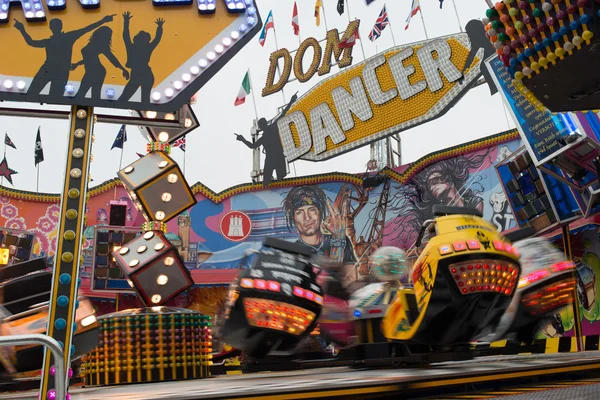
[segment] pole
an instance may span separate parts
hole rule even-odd
[[[39,193],[39,162],[36,166],[36,192]]]
[[[123,142],[121,150],[119,166],[118,170],[119,172],[122,168],[122,163],[124,150],[125,140],[123,140]],[[115,185],[114,190],[114,200],[117,200],[117,187],[120,185]],[[124,138],[126,137],[126,133],[124,133]]]
[[[273,18],[273,22],[274,38],[276,46],[276,49],[278,52],[279,48],[277,39],[276,28],[276,27],[274,23],[274,16]],[[282,95],[284,104],[286,104],[287,103],[284,92],[284,88],[283,87],[281,91]],[[280,78],[282,75],[279,65],[279,62],[277,62],[277,70],[279,74]]]
[[[453,5],[454,9],[458,24],[459,24],[459,28],[461,33],[463,32],[463,28],[459,17],[459,13],[458,13],[456,5],[455,0],[452,0]]]
[[[5,132],[5,136],[4,151],[4,158],[6,158],[6,152],[7,148],[6,141],[7,132]],[[3,181],[4,177],[3,175],[0,181],[0,185],[3,185]]]
[[[253,86],[252,80],[250,72],[250,70],[248,67],[247,72],[249,80],[251,96],[252,96],[253,103],[255,114],[256,120],[260,119],[259,118],[258,115],[256,101]]]
[[[428,35],[424,19],[422,8],[421,8],[419,12],[423,27],[426,38],[427,39],[428,39]]]
[[[93,107],[72,106],[65,173],[65,179],[61,197],[61,210],[57,233],[58,240],[53,273],[51,294],[49,302],[47,335],[61,343],[64,353],[64,370],[69,371],[72,353],[78,350],[73,346],[72,340],[77,300],[77,292],[79,285],[79,271],[83,233],[83,225],[86,206],[92,141]],[[41,399],[56,398],[56,383],[50,372],[54,361],[51,351],[46,349],[43,362],[40,395]],[[68,389],[68,377],[64,381]]]
[[[359,40],[362,52],[363,58],[363,60],[366,60],[366,56],[363,43],[362,41],[362,37],[363,36],[359,35]],[[349,5],[349,0],[345,0],[347,15],[348,13],[348,21],[351,22],[351,15]]]
[[[394,35],[392,27],[391,20],[389,18],[389,14],[388,17],[388,23],[390,30],[394,47],[396,46],[395,38]],[[384,3],[384,6],[387,10],[387,6],[386,3]]]
[[[324,25],[326,33],[328,32],[328,28],[326,16],[325,10],[323,6],[321,6],[322,13],[323,17]]]
[[[575,285],[572,295],[574,296],[573,307],[573,313],[575,333],[576,343],[576,348],[578,352],[583,350],[583,345],[581,333],[581,323],[579,309],[578,296],[576,287]],[[568,260],[572,260],[573,258],[571,243],[570,229],[568,224],[562,227],[563,244],[564,250],[565,255]],[[577,280],[576,279],[576,271],[574,268],[573,273],[573,279]]]
[[[184,153],[183,156],[183,174],[185,178],[186,161],[186,150],[184,150],[183,153]],[[187,140],[186,142],[186,148],[187,146]]]

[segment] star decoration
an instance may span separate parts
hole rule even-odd
[[[0,164],[0,177],[4,177],[11,185],[13,185],[12,176],[14,174],[18,174],[18,172],[14,170],[13,170],[9,167],[7,162],[6,157],[5,157]]]

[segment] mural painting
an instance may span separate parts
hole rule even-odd
[[[517,227],[494,167],[521,145],[515,131],[504,135],[495,145],[473,144],[468,147],[473,151],[461,151],[457,157],[456,149],[424,158],[411,165],[388,171],[386,180],[377,188],[363,188],[360,177],[348,174],[339,174],[332,178],[301,178],[287,187],[264,188],[259,185],[244,190],[232,189],[232,195],[216,195],[197,184],[194,191],[199,202],[187,212],[169,222],[169,239],[177,246],[199,285],[226,285],[235,275],[247,251],[260,248],[265,237],[272,236],[304,244],[314,253],[331,257],[345,264],[344,275],[348,283],[368,273],[368,256],[380,246],[392,245],[408,249],[412,246],[423,221],[431,217],[433,204],[466,206],[478,209],[502,231]],[[28,195],[11,196],[5,190],[5,196],[0,198],[0,224],[11,228],[34,230],[37,238],[33,251],[38,256],[53,256],[56,245],[56,225],[58,221],[59,199],[56,195]],[[92,194],[88,203],[84,248],[85,262],[81,272],[83,290],[89,288],[93,246],[93,226],[108,225],[110,200],[127,201],[126,226],[140,226],[143,220],[131,203],[124,189],[120,185],[114,190],[115,180],[92,189]],[[238,211],[248,216],[251,222],[247,238],[241,241],[229,239],[223,231],[224,216],[231,211]],[[208,299],[194,288],[173,301],[191,308],[207,307]],[[134,296],[122,295],[120,309],[135,301]],[[218,278],[208,283],[202,274],[212,271]],[[108,301],[114,301],[115,294],[97,295]]]

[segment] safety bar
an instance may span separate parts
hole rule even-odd
[[[41,334],[28,334],[26,335],[22,335],[0,336],[0,346],[15,346],[36,344],[40,344],[50,349],[54,357],[55,375],[55,385],[56,399],[65,399],[66,395],[66,373],[64,365],[64,357],[63,352],[58,342],[49,336]]]

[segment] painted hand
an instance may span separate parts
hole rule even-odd
[[[346,234],[348,207],[350,190],[346,187],[342,187],[333,204],[329,200],[327,204],[329,215],[324,221],[325,228],[332,234],[332,239],[346,239]]]
[[[73,71],[81,64],[77,63],[74,63],[76,64],[71,64],[70,69],[72,71]]]
[[[128,21],[133,18],[133,17],[129,11],[127,11],[122,14],[122,15],[125,21]]]
[[[123,69],[123,77],[127,80],[129,80],[130,76],[129,72],[127,70]]]
[[[159,26],[157,27],[162,27],[164,25],[165,21],[163,18],[159,18],[154,22]]]
[[[236,138],[236,140],[240,141],[244,141],[244,137],[241,135],[235,134]]]
[[[103,18],[103,21],[106,22],[112,22],[114,18],[117,15],[115,14],[111,14],[113,15],[108,15]]]

